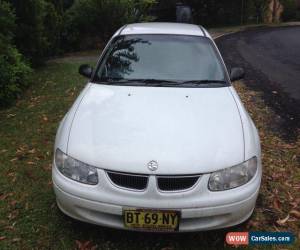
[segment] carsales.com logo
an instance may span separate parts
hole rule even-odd
[[[226,236],[226,243],[230,245],[246,245],[265,244],[271,245],[271,244],[275,245],[282,244],[291,244],[294,242],[295,238],[293,234],[289,232],[228,232]]]

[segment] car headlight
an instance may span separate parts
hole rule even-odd
[[[55,156],[55,163],[59,171],[65,176],[73,180],[83,183],[87,184],[94,185],[98,183],[98,177],[97,170],[96,168],[86,164],[74,159],[71,157],[63,153],[60,149],[56,149]]]
[[[254,176],[257,170],[257,159],[258,158],[254,157],[249,160],[239,165],[228,168],[212,173],[210,177],[208,186],[211,191],[221,191],[230,189],[238,187],[245,184],[251,180]]]

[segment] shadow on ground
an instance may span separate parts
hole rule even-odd
[[[224,249],[225,237],[228,230],[217,230],[205,232],[189,233],[147,233],[128,231],[106,228],[82,222],[79,222],[73,219],[63,215],[65,220],[69,226],[67,230],[71,230],[73,235],[78,235],[79,239],[73,239],[79,241],[82,243],[90,241],[90,246],[96,246],[100,249],[130,249],[134,250],[147,249],[172,250],[178,249],[182,250],[187,249]],[[234,230],[239,229],[235,226]]]

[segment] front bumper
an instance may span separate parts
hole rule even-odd
[[[261,167],[260,165],[254,178],[248,183],[238,188],[220,192],[212,192],[208,190],[207,186],[209,175],[203,175],[193,189],[180,192],[161,192],[157,190],[154,176],[150,176],[148,187],[145,191],[140,192],[136,191],[125,190],[115,186],[110,182],[104,170],[98,169],[99,184],[94,186],[87,185],[75,182],[63,176],[54,165],[52,174],[53,178],[53,184],[59,208],[66,214],[76,219],[98,225],[122,229],[126,229],[123,223],[122,216],[123,208],[141,208],[177,210],[181,210],[181,219],[179,228],[179,232],[209,230],[228,227],[239,224],[249,218],[253,211],[259,190],[261,178]]]

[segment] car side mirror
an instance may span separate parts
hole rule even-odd
[[[230,80],[233,82],[244,78],[245,74],[245,72],[243,68],[235,67],[237,68],[232,68],[230,72]]]
[[[88,78],[92,78],[91,77],[93,73],[93,69],[90,65],[86,64],[84,64],[80,66],[79,69],[79,74],[80,74]]]

